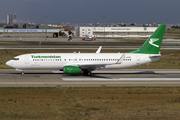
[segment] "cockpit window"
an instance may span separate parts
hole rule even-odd
[[[19,60],[19,58],[14,58],[11,60]]]

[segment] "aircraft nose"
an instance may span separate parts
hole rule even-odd
[[[12,61],[10,60],[6,62],[6,65],[11,67],[12,65]]]

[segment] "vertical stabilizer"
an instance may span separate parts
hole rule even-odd
[[[135,53],[150,54],[159,54],[159,52],[161,45],[164,33],[166,26],[167,25],[160,25],[156,30],[146,41],[139,49],[128,52],[126,53]]]

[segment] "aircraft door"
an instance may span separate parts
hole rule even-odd
[[[136,64],[140,64],[140,56],[136,56]]]
[[[27,54],[25,57],[25,64],[29,64],[29,60]]]

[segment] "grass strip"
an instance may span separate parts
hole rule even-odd
[[[29,119],[33,120],[46,119],[51,119],[55,120],[64,119],[74,119],[72,120],[81,119],[90,119],[97,120],[102,119],[106,120],[113,119],[162,119],[170,120],[175,119],[179,119],[180,115],[180,87],[103,87],[75,88],[70,88],[0,88],[0,118],[2,119],[11,120],[16,119],[20,120]]]

